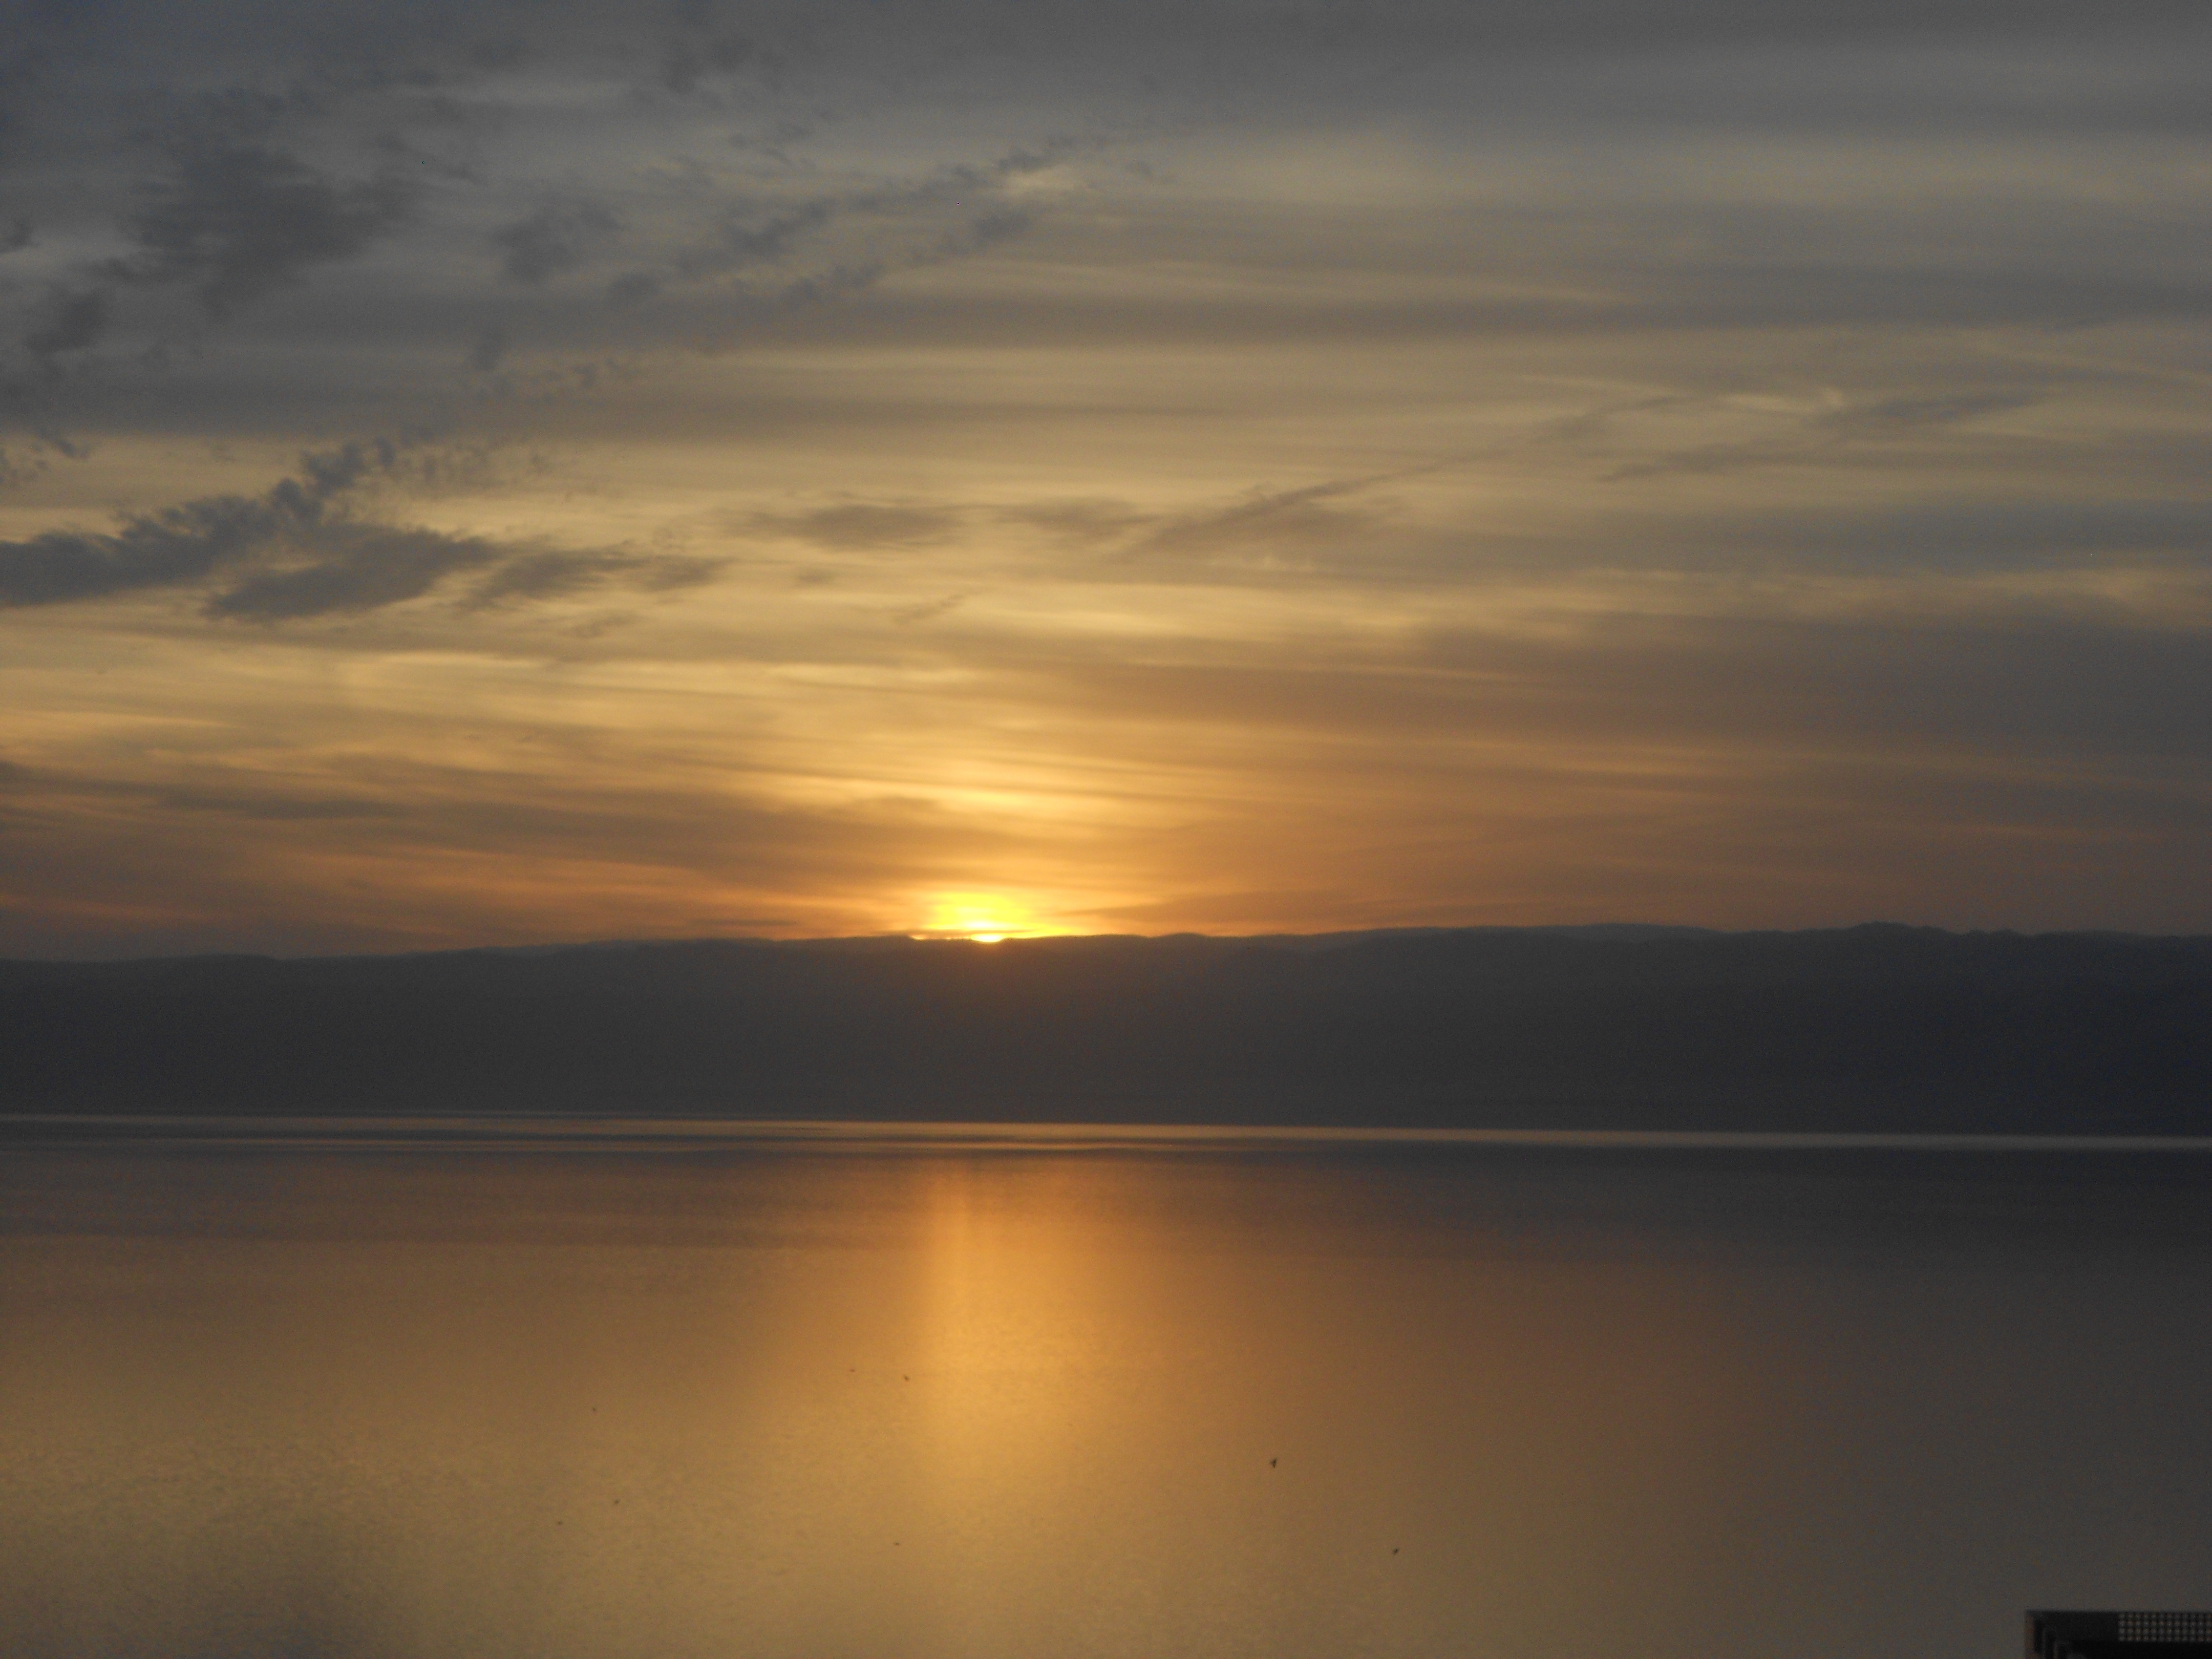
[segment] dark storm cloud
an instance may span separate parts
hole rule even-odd
[[[364,483],[395,473],[402,454],[392,444],[369,444],[307,454],[299,472],[258,497],[213,496],[125,518],[112,532],[55,531],[0,545],[0,606],[28,607],[94,600],[136,592],[227,582],[204,602],[210,618],[274,623],[371,611],[416,599],[459,574],[482,573],[464,605],[475,610],[549,599],[607,585],[659,592],[708,580],[721,568],[716,562],[615,550],[564,550],[368,520],[348,514],[343,499]]]

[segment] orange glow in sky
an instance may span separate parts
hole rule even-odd
[[[925,927],[914,936],[922,938],[962,938],[980,943],[996,943],[1009,938],[1027,937],[1051,930],[1040,927],[1036,913],[1026,904],[1001,896],[987,893],[960,892],[939,896],[932,902]]]
[[[525,60],[452,44],[507,37],[513,9],[454,0],[447,58],[365,77],[334,43],[381,37],[389,6],[297,32],[210,27],[207,9],[117,0],[131,25],[40,37],[38,97],[10,111],[39,197],[0,232],[0,957],[385,951],[602,939],[1300,932],[1632,921],[1732,927],[2212,927],[2212,322],[2189,301],[2210,143],[2196,130],[2105,114],[2180,107],[2200,40],[1974,8],[1986,52],[1855,9],[1863,46],[1830,53],[1832,19],[1784,6],[1720,57],[1622,3],[1619,42],[1575,7],[1366,6],[1326,51],[1262,8],[1155,8],[1141,25],[1007,6],[1004,62],[986,75],[946,48],[934,9],[747,2],[744,52],[704,45],[707,8],[552,6]],[[187,61],[202,78],[149,112],[117,88],[169,85]],[[220,91],[297,83],[314,100]]]

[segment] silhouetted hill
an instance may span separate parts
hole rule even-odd
[[[226,957],[103,964],[0,963],[0,1108],[13,1112],[247,1113],[619,1112],[732,1116],[1519,1127],[2212,1133],[2212,938],[1987,934],[1870,926],[1834,932],[1731,934],[1668,928],[1429,931],[1257,939],[1094,938],[1006,942],[722,941],[296,961]]]

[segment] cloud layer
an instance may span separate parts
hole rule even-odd
[[[2195,4],[1562,4],[849,5],[254,3],[51,5],[0,8],[0,951],[359,948],[644,933],[936,931],[988,910],[1019,927],[1266,928],[1606,919],[2212,928],[2212,440],[2208,21]]]
[[[55,530],[0,545],[0,607],[25,607],[94,601],[155,588],[209,589],[201,609],[209,618],[277,622],[366,612],[416,599],[457,575],[475,575],[462,604],[480,610],[614,583],[659,592],[708,580],[718,568],[712,561],[610,549],[562,549],[370,520],[348,512],[349,500],[365,482],[394,476],[408,458],[388,441],[304,455],[298,472],[257,497],[216,495],[125,517],[110,532]]]

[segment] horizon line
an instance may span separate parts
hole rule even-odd
[[[2212,933],[2142,932],[2110,927],[2057,928],[1960,927],[1875,919],[1796,927],[1723,927],[1695,923],[1643,922],[1407,924],[1362,928],[1211,933],[1185,928],[1163,933],[1055,932],[967,933],[953,930],[890,931],[877,933],[788,936],[753,933],[717,933],[570,939],[534,944],[429,945],[388,950],[311,951],[222,950],[101,956],[0,956],[0,964],[87,967],[229,961],[295,963],[388,961],[465,955],[533,956],[568,951],[655,949],[708,945],[755,945],[762,947],[956,945],[994,949],[1005,945],[1119,942],[1158,944],[1184,941],[1250,945],[1291,940],[1312,944],[1446,934],[1529,934],[1613,936],[1616,943],[1683,935],[1721,939],[1807,936],[1874,931],[1974,938],[2102,939],[2152,943],[2212,940]]]
[[[1331,1146],[1422,1146],[1605,1151],[1888,1151],[2044,1153],[2125,1152],[2212,1154],[2212,1136],[1807,1131],[1632,1130],[1018,1121],[669,1116],[626,1118],[617,1115],[481,1112],[447,1115],[303,1115],[0,1113],[0,1127],[83,1132],[37,1138],[43,1146],[76,1139],[283,1145],[301,1147],[473,1145],[492,1150],[577,1144],[794,1147],[863,1142],[889,1151],[950,1147],[1024,1152],[1267,1150]],[[0,1158],[15,1149],[0,1138]]]

